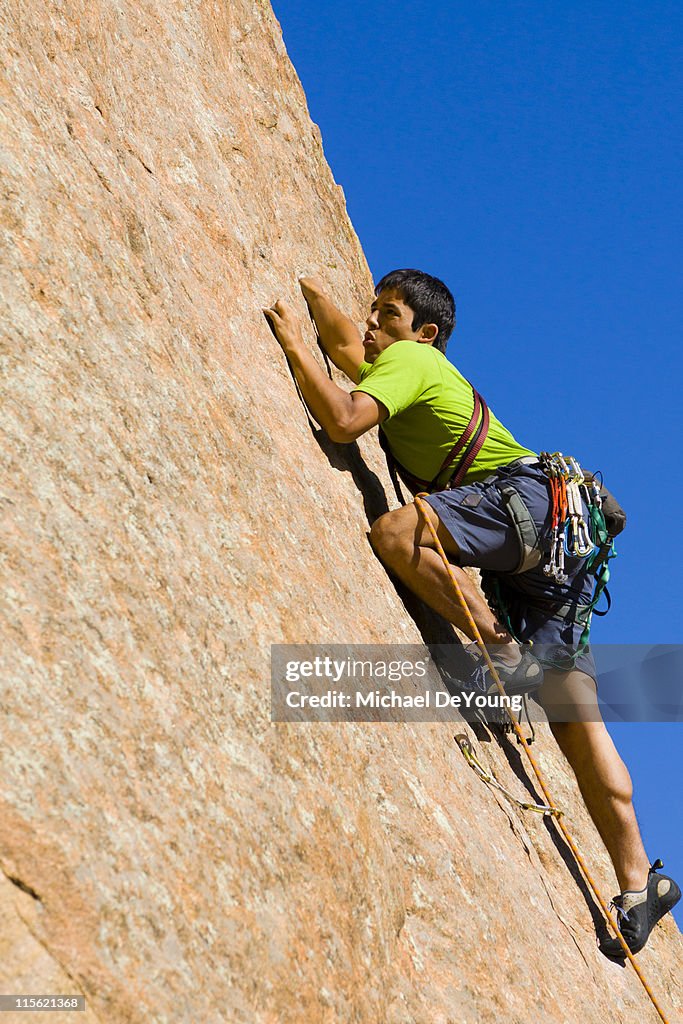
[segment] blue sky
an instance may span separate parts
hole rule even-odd
[[[312,117],[320,125],[327,159],[345,192],[350,215],[376,279],[393,267],[417,266],[446,280],[456,296],[459,322],[447,353],[521,442],[535,449],[564,450],[603,475],[630,515],[613,570],[613,611],[596,625],[593,639],[607,643],[683,643],[676,513],[683,505],[683,486],[676,458],[683,420],[679,391],[683,375],[681,262],[683,150],[681,48],[683,7],[672,3],[606,3],[469,2],[315,3],[311,0],[273,0],[286,45],[305,88]],[[664,858],[667,870],[683,879],[682,725],[611,725],[611,730],[635,780],[636,804],[649,855]]]

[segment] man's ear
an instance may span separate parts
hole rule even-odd
[[[422,343],[434,345],[439,332],[439,329],[437,325],[432,323],[421,325],[419,336],[417,340]]]

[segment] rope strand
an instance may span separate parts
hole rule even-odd
[[[524,749],[546,800],[547,805],[597,901],[645,990],[663,1023],[670,1024],[658,1001],[623,937],[607,903],[598,889],[578,848],[561,816],[561,812],[554,802],[543,775],[520,726],[519,721],[510,707],[506,706],[506,710],[519,742]],[[435,547],[443,562],[458,600],[466,617],[472,636],[482,653],[490,673],[501,695],[505,696],[505,690],[461,589],[456,576],[443,548],[422,500],[427,494],[422,494],[415,497],[415,504],[434,541]]]

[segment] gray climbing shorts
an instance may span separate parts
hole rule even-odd
[[[459,565],[480,568],[485,592],[494,577],[508,613],[515,634],[520,641],[534,643],[534,654],[548,667],[558,668],[578,647],[583,625],[574,622],[571,607],[589,604],[593,594],[594,578],[586,569],[586,559],[565,554],[566,583],[560,584],[544,573],[545,556],[537,567],[515,575],[514,570],[520,562],[520,541],[497,483],[510,483],[518,491],[536,524],[543,553],[549,552],[551,544],[551,513],[547,478],[537,462],[529,464],[518,462],[501,468],[485,480],[430,495],[427,499],[459,549],[459,556],[452,558]],[[574,666],[596,679],[595,663],[588,648],[575,659]]]

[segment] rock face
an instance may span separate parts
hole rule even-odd
[[[372,287],[368,269],[266,0],[41,4],[10,0],[2,7],[1,350],[2,388],[3,743],[0,812],[0,989],[6,993],[81,992],[88,1001],[84,1019],[105,1022],[372,1022],[449,1024],[656,1020],[656,1014],[632,971],[606,962],[596,950],[593,905],[552,825],[514,808],[473,775],[445,725],[270,723],[269,646],[272,642],[421,642],[420,632],[367,545],[367,523],[386,507],[386,481],[374,436],[344,450],[312,435],[280,352],[259,310],[278,297],[296,298],[296,275],[319,270],[337,299],[360,319]],[[540,735],[537,755],[605,894],[615,891],[611,868],[563,761],[548,735]],[[673,1018],[680,1005],[681,936],[669,917],[639,959]],[[525,798],[527,773],[514,742],[465,727],[484,762],[508,786]]]

